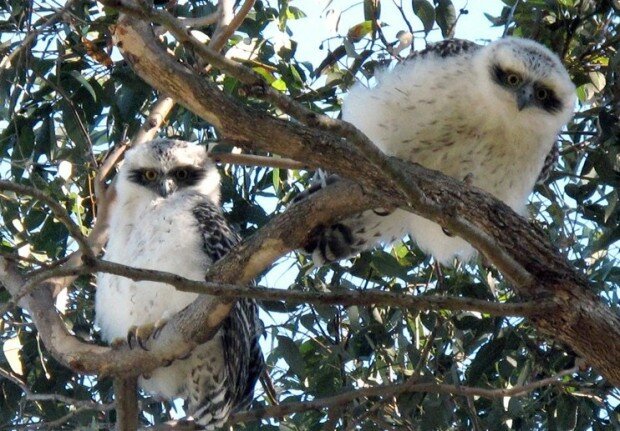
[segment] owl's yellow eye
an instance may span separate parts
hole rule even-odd
[[[149,181],[152,181],[156,179],[157,177],[157,172],[153,170],[145,170],[143,174],[144,178]]]
[[[187,170],[185,169],[178,169],[175,173],[176,178],[180,180],[184,180],[188,178],[189,174]]]
[[[537,89],[535,94],[537,99],[542,101],[548,98],[549,94],[548,90],[547,90],[543,88],[538,88],[540,89]]]
[[[506,75],[506,82],[511,86],[516,86],[520,84],[521,83],[521,79],[519,75],[513,73]]]

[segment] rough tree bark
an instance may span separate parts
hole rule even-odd
[[[322,130],[279,119],[247,107],[225,94],[166,52],[153,35],[149,24],[128,15],[121,15],[115,30],[116,43],[137,73],[154,88],[172,95],[184,106],[211,123],[226,137],[249,149],[268,151],[321,166],[358,182],[375,201],[399,206],[437,222],[466,239],[482,252],[514,285],[515,290],[525,299],[549,297],[558,305],[555,311],[531,319],[538,328],[567,344],[582,356],[615,386],[620,384],[620,316],[602,303],[589,289],[588,282],[548,242],[542,233],[503,204],[484,192],[436,172],[396,160],[391,160],[392,171],[404,172],[415,188],[422,192],[419,196],[404,196],[394,182],[370,163],[365,156],[342,137]],[[239,268],[252,266],[252,251],[242,249],[216,268],[224,268],[229,264]],[[321,124],[314,115],[296,118],[309,126]],[[265,84],[257,78],[248,88],[264,88]]]

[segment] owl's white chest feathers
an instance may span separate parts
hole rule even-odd
[[[124,204],[120,202],[111,219],[110,230],[111,234],[104,258],[111,261],[136,267],[170,272],[195,280],[203,280],[206,268],[210,264],[209,259],[202,249],[202,238],[191,210],[194,204],[191,199],[184,199],[180,196],[146,203],[135,202]],[[135,325],[143,325],[168,317],[186,307],[198,296],[194,293],[182,292],[169,285],[148,281],[136,282],[126,278],[102,273],[98,278],[96,302],[96,320],[101,329],[103,338],[108,341],[118,337],[125,337],[129,328]]]
[[[377,87],[369,89],[359,85],[353,88],[345,101],[342,117],[356,126],[387,154],[418,163],[430,169],[438,170],[461,181],[468,175],[473,184],[491,193],[523,215],[527,200],[561,125],[544,124],[545,119],[533,110],[519,111],[512,97],[500,98],[488,88],[479,84],[481,80],[469,59],[440,59],[437,64],[430,61],[406,63],[393,71],[379,74]],[[422,249],[430,252],[440,261],[446,263],[455,255],[467,260],[475,252],[463,239],[447,237],[439,226],[420,217],[399,210],[391,218],[392,226],[386,226],[392,237],[408,232],[412,234]]]
[[[202,236],[198,229],[192,210],[195,204],[195,199],[182,195],[150,202],[140,202],[139,198],[127,204],[119,203],[112,216],[110,226],[110,237],[104,258],[111,261],[136,267],[170,272],[194,280],[202,281],[207,267],[212,262],[203,250]],[[125,338],[129,328],[155,322],[162,318],[168,318],[194,301],[198,294],[179,291],[169,285],[148,281],[136,281],[108,274],[99,274],[96,295],[96,322],[100,326],[103,339],[109,341],[118,338]],[[211,357],[210,364],[211,376],[222,372],[224,366],[220,337],[216,336],[206,344],[197,347],[188,359],[173,362],[170,366],[154,370],[148,379],[140,377],[140,386],[147,391],[169,399],[179,396],[187,397],[186,391],[194,369],[198,366],[204,366],[204,355]]]

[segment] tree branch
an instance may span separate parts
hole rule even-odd
[[[98,272],[110,273],[137,281],[142,280],[157,281],[172,285],[178,290],[206,294],[228,299],[247,298],[270,301],[279,300],[296,304],[326,304],[350,306],[354,305],[365,306],[386,306],[398,308],[418,310],[430,310],[473,311],[496,316],[517,316],[530,317],[553,312],[557,306],[551,301],[535,301],[520,303],[496,303],[484,300],[469,298],[432,295],[416,296],[402,292],[389,292],[373,290],[347,290],[335,292],[331,291],[298,291],[259,287],[250,287],[212,282],[201,282],[187,279],[174,274],[161,271],[142,269],[96,259],[88,267],[78,268],[79,272],[83,274]]]
[[[412,201],[386,180],[383,172],[367,161],[367,157],[339,136],[272,117],[266,113],[249,108],[222,93],[212,84],[175,60],[152,36],[150,29],[142,21],[121,15],[115,33],[115,41],[138,74],[155,88],[175,94],[180,103],[215,126],[224,136],[245,143],[245,147],[273,153],[322,166],[343,176],[355,179],[365,188],[376,206],[382,206],[380,202],[401,207],[439,223],[475,246],[513,283],[518,293],[526,298],[551,297],[558,305],[561,311],[532,319],[539,328],[567,343],[615,384],[620,384],[620,356],[613,353],[620,350],[620,317],[601,302],[591,290],[588,284],[546,240],[543,234],[531,226],[508,207],[481,190],[436,172],[395,159],[390,159],[391,171],[398,171],[421,191],[422,200]],[[241,66],[210,51],[214,65],[234,76]],[[286,103],[286,96],[278,93],[281,103]],[[268,87],[259,80],[254,80],[256,86]],[[181,33],[183,43],[189,39]]]
[[[212,40],[208,46],[215,51],[220,51],[229,39],[241,25],[245,18],[252,8],[256,0],[246,0],[235,16],[228,18],[228,13],[222,13],[223,18],[220,22]],[[232,10],[232,0],[222,0],[222,7],[223,11],[229,8]]]
[[[560,384],[559,380],[578,371],[578,366],[558,373],[554,376],[524,385],[521,385],[506,389],[490,389],[434,383],[420,383],[412,384],[408,382],[392,385],[381,385],[348,391],[335,396],[317,399],[310,401],[285,403],[275,406],[268,406],[234,414],[229,419],[229,424],[254,421],[266,418],[281,417],[313,410],[323,410],[340,406],[347,404],[359,398],[374,397],[392,397],[411,392],[421,392],[467,396],[475,396],[492,399],[523,396],[535,390],[549,385]]]
[[[115,377],[113,383],[116,407],[116,424],[115,429],[118,431],[133,431],[137,429],[139,424],[139,413],[137,395],[137,377],[131,377],[127,378]]]
[[[299,170],[304,169],[310,169],[311,167],[307,164],[301,162],[286,158],[263,156],[248,154],[224,153],[210,153],[209,156],[216,162],[231,164],[271,167],[285,169],[295,169]]]
[[[206,342],[214,335],[234,304],[234,300],[221,297],[200,296],[196,301],[179,313],[163,327],[157,339],[148,345],[150,351],[132,350],[124,343],[114,349],[85,343],[70,334],[54,307],[49,284],[40,281],[50,273],[40,272],[26,281],[12,262],[0,255],[0,281],[13,297],[21,297],[25,287],[38,286],[23,296],[19,305],[28,310],[47,348],[54,357],[66,366],[78,372],[125,377],[135,376],[150,371],[190,351],[197,345]],[[292,249],[300,247],[315,222],[331,223],[336,218],[358,212],[366,205],[360,188],[345,180],[329,190],[322,190],[272,220],[260,233],[237,246],[239,253],[229,254],[212,266],[209,272],[210,280],[219,283],[246,285],[265,270],[280,255]],[[80,271],[72,267],[53,268],[55,278],[65,278],[77,275]],[[345,199],[333,200],[344,190],[350,190]],[[289,231],[292,225],[296,226],[296,231]],[[236,262],[244,262],[242,267]]]
[[[0,191],[11,191],[17,194],[28,195],[46,204],[50,209],[54,215],[67,229],[71,237],[78,243],[81,254],[94,259],[94,255],[88,243],[87,239],[81,231],[80,227],[71,219],[63,206],[58,202],[46,194],[32,187],[19,184],[4,180],[0,180]]]

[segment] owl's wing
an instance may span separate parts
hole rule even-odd
[[[264,358],[259,343],[260,337],[264,331],[262,322],[258,316],[258,308],[256,302],[252,300],[242,299],[236,303],[228,318],[224,321],[222,326],[223,330],[222,341],[224,348],[224,355],[228,370],[228,377],[231,382],[229,395],[234,402],[232,412],[243,410],[252,403],[254,387],[264,368]]]
[[[454,39],[448,39],[438,42],[429,44],[425,49],[413,52],[408,56],[408,60],[413,60],[431,55],[434,55],[443,58],[461,55],[465,53],[472,52],[481,48],[482,46],[468,40],[452,38]]]
[[[235,304],[229,315],[222,324],[222,342],[224,358],[226,366],[227,392],[227,400],[233,406],[232,411],[246,408],[252,400],[254,387],[264,367],[264,359],[259,343],[260,337],[263,333],[263,326],[258,314],[258,308],[255,300],[245,299],[240,299]],[[224,217],[219,207],[210,202],[206,201],[197,206],[193,211],[203,237],[203,247],[206,254],[215,262],[224,256],[240,241],[240,237],[233,231]]]
[[[557,143],[554,144],[550,151],[545,158],[543,166],[541,171],[537,179],[536,184],[543,184],[549,177],[551,173],[555,167],[559,158],[559,149]]]

